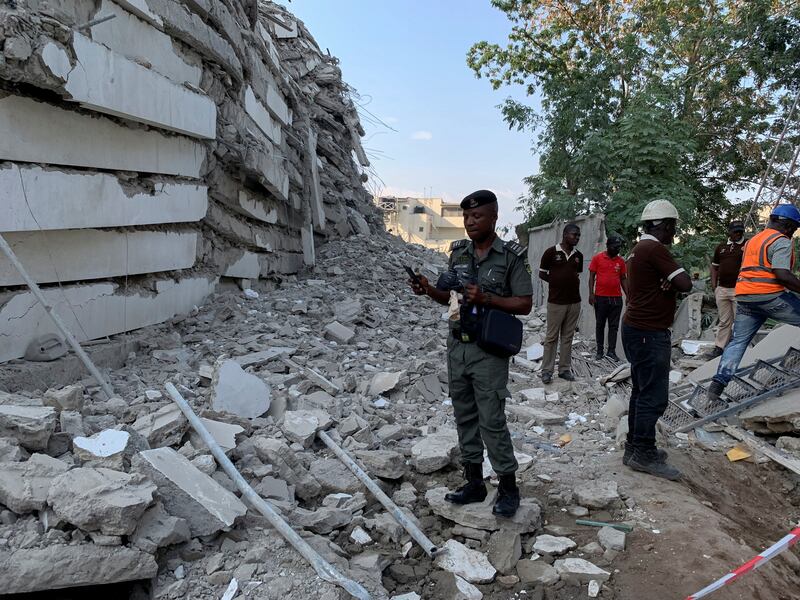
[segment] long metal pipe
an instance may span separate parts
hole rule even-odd
[[[243,495],[271,524],[309,563],[321,579],[340,586],[352,596],[361,600],[372,600],[368,591],[357,582],[346,578],[304,541],[275,510],[272,506],[258,495],[239,472],[173,384],[168,382],[165,387],[172,399],[179,407],[193,428],[209,448],[217,462],[232,480]]]
[[[27,272],[10,246],[0,233],[0,248],[22,277],[38,302],[41,304],[56,326],[60,330],[91,375],[96,379],[108,398],[114,397],[114,390],[105,379],[56,312],[47,302],[40,288]]]
[[[339,446],[334,442],[326,432],[320,431],[318,436],[367,488],[381,503],[394,518],[411,536],[429,556],[434,556],[440,551],[437,547],[380,488],[358,464]]]

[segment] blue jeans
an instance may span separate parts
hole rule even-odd
[[[765,302],[738,302],[734,321],[732,338],[725,348],[720,360],[717,372],[713,379],[724,386],[728,384],[738,368],[750,342],[767,319],[772,319],[800,327],[800,297],[790,292],[785,292],[778,297]]]
[[[629,430],[627,440],[635,449],[655,449],[656,439],[656,424],[667,408],[668,402],[669,376],[671,361],[671,335],[669,330],[644,330],[633,327],[623,322],[622,331],[622,341],[626,357],[631,365],[631,376],[632,386],[628,416]]]

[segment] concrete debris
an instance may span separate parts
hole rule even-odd
[[[125,431],[111,429],[102,431],[90,437],[77,437],[73,439],[73,453],[83,466],[104,467],[123,471],[126,455],[129,460],[131,453],[129,446],[131,435]]]
[[[0,573],[14,573],[13,577],[4,578],[4,593],[12,594],[42,591],[74,587],[104,585],[128,581],[149,580],[158,573],[158,566],[152,554],[125,547],[103,547],[90,544],[54,545],[43,548],[20,549],[13,551],[0,551]]]
[[[133,430],[145,438],[151,448],[178,445],[189,426],[185,417],[178,407],[173,404],[168,404],[156,411],[142,416],[135,421],[131,426]]]
[[[69,470],[69,465],[59,460],[43,454],[33,454],[26,462],[0,462],[0,503],[18,514],[44,510],[51,485],[54,479]]]
[[[436,556],[434,562],[436,566],[461,578],[470,583],[490,583],[496,575],[496,570],[484,555],[479,552],[470,549],[455,540],[447,540],[444,545],[442,553]]]
[[[562,580],[567,581],[572,583],[585,584],[592,580],[602,581],[606,581],[610,578],[611,574],[588,561],[578,558],[568,558],[556,560],[553,566]]]
[[[252,419],[264,415],[270,408],[271,395],[269,386],[260,378],[245,372],[239,364],[232,360],[226,360],[217,366],[212,383],[214,394],[212,406],[215,411],[228,413],[242,417]]]
[[[171,515],[185,519],[188,523],[193,536],[206,535],[231,527],[237,519],[246,513],[246,508],[239,499],[209,476],[201,472],[184,457],[170,448],[159,448],[142,452],[135,456],[132,462],[132,468],[145,475],[154,482],[158,489],[158,494],[167,512]]]
[[[800,433],[800,390],[793,390],[782,396],[766,400],[747,410],[742,412],[739,417],[743,427],[756,433],[771,434]]]
[[[158,502],[146,510],[138,524],[135,531],[131,537],[131,543],[141,550],[153,554],[160,548],[175,544],[187,542],[191,539],[191,535],[188,522],[181,518],[168,514],[161,503]]]
[[[98,531],[105,535],[129,535],[133,533],[139,520],[153,500],[156,487],[151,482],[140,476],[103,468],[90,468],[82,467],[71,470],[56,477],[50,486],[47,502],[57,516],[67,522],[87,531]]]
[[[444,498],[449,489],[441,487],[426,491],[425,498],[433,512],[460,525],[478,530],[495,531],[503,529],[511,533],[533,533],[541,527],[541,508],[530,498],[522,498],[520,507],[512,519],[499,519],[491,513],[497,491],[492,491],[483,502],[464,505],[458,505],[448,502]]]
[[[231,450],[235,449],[237,445],[236,438],[240,434],[244,433],[245,429],[239,425],[231,424],[204,418],[200,418],[203,424],[217,443],[226,453]],[[193,430],[190,434],[190,440],[195,447],[201,446],[202,442],[197,434]]]
[[[532,547],[534,551],[541,554],[545,554],[553,556],[559,556],[565,554],[577,547],[577,543],[567,537],[555,536],[545,534],[537,536]]]
[[[56,427],[56,411],[53,407],[4,405],[0,405],[0,436],[16,438],[20,445],[31,451],[47,450],[48,442]]]
[[[376,373],[370,382],[367,392],[369,396],[377,396],[393,390],[399,384],[401,377],[405,374],[404,370],[399,372],[386,372]]]
[[[387,450],[360,450],[355,452],[355,455],[362,464],[367,472],[374,476],[394,480],[402,478],[407,472],[408,468],[405,457],[399,453]]]
[[[292,521],[296,524],[309,530],[319,534],[328,534],[337,529],[343,528],[350,524],[353,518],[352,514],[349,510],[327,507],[322,507],[314,511],[310,511],[299,508],[295,509],[292,515]]]
[[[16,438],[8,437],[0,437],[0,463],[7,462],[17,462],[25,460],[28,456],[28,453],[17,443]]]
[[[79,385],[70,385],[60,389],[51,389],[46,391],[42,398],[43,404],[55,408],[60,411],[67,410],[81,411],[84,403],[84,388]]]
[[[626,542],[626,536],[625,532],[604,525],[598,532],[598,540],[599,542],[605,550],[612,550],[620,552],[625,550]]]
[[[496,568],[499,573],[506,575],[514,572],[515,567],[522,555],[521,537],[519,533],[502,529],[493,533],[490,538],[488,546],[488,558],[491,564]]]
[[[324,493],[338,493],[353,494],[361,489],[362,485],[349,469],[337,459],[322,459],[312,463],[309,468],[309,472],[314,479],[319,482]]]
[[[612,480],[600,481],[587,481],[581,484],[574,489],[575,500],[582,506],[590,508],[606,508],[618,501],[619,497],[618,486],[617,482]]]
[[[448,430],[432,434],[415,443],[411,449],[411,454],[414,460],[414,465],[417,471],[424,474],[434,472],[444,468],[451,464],[458,449],[458,442],[456,430]]]
[[[337,321],[334,321],[325,326],[325,337],[338,343],[343,344],[348,344],[355,336],[355,331],[343,325]]]
[[[521,583],[540,584],[548,586],[555,584],[561,577],[554,567],[542,560],[523,559],[519,561],[516,566],[517,574]]]
[[[318,431],[326,429],[332,424],[332,420],[328,414],[320,410],[299,410],[286,412],[284,416],[283,429],[284,433],[289,440],[299,443],[305,448],[310,447],[315,438]]]
[[[456,574],[450,573],[442,573],[437,576],[434,591],[435,597],[444,600],[481,600],[483,596],[482,592],[475,586]]]

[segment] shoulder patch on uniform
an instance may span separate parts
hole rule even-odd
[[[504,242],[504,248],[505,248],[517,256],[522,257],[526,255],[527,251],[527,246],[524,246],[516,242],[510,241]]]
[[[450,251],[451,251],[464,247],[468,244],[469,240],[465,239],[460,239],[462,240],[456,240],[451,243],[450,247]]]

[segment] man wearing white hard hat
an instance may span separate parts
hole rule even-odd
[[[672,480],[680,479],[680,472],[666,462],[666,452],[656,447],[656,424],[668,405],[669,372],[671,367],[671,327],[674,319],[677,293],[691,291],[692,285],[690,277],[675,261],[668,249],[674,238],[678,216],[676,208],[667,200],[654,200],[644,208],[641,218],[644,233],[628,257],[628,302],[622,325],[622,338],[625,354],[631,365],[632,388],[628,416],[629,429],[623,459],[624,464],[635,470]]]
[[[735,291],[737,304],[732,337],[721,357],[717,372],[709,386],[708,397],[713,403],[719,400],[725,388],[735,373],[752,339],[768,318],[800,327],[800,280],[792,272],[795,260],[791,238],[800,225],[800,211],[793,204],[780,204],[773,208],[766,228],[746,243]]]

